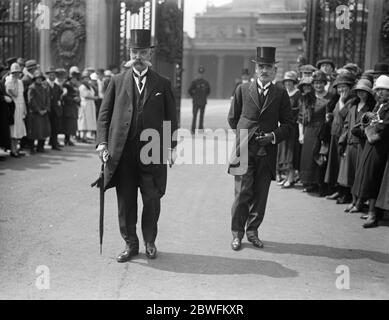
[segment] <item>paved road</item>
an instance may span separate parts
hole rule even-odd
[[[259,233],[265,244],[265,249],[256,249],[245,242],[242,250],[236,253],[230,249],[230,209],[233,198],[233,178],[227,175],[225,165],[181,165],[169,170],[168,190],[163,200],[157,243],[159,258],[153,261],[148,261],[143,252],[131,262],[119,265],[114,259],[123,247],[118,228],[115,191],[111,190],[106,193],[106,215],[103,254],[99,256],[98,235],[98,190],[90,188],[89,183],[97,177],[99,166],[92,145],[81,144],[61,152],[53,152],[0,162],[0,299],[279,299],[389,299],[389,239],[388,220],[379,228],[364,230],[359,216],[343,213],[344,207],[327,200],[303,194],[300,189],[282,190],[272,183],[265,219]],[[213,128],[226,126],[225,116],[229,101],[210,101],[207,111],[206,126]],[[338,289],[335,284],[339,275],[347,276],[347,269],[350,273],[350,289]],[[190,102],[184,100],[182,125],[187,126],[190,122]],[[39,281],[49,270],[50,289],[39,290],[46,282]]]

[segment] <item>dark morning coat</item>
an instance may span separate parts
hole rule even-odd
[[[228,117],[228,121],[232,129],[236,130],[236,150],[243,149],[248,143],[254,134],[258,129],[267,133],[274,132],[277,144],[286,139],[293,127],[293,119],[289,97],[286,90],[273,84],[270,85],[265,101],[262,107],[260,106],[258,89],[256,81],[240,85],[236,90],[231,105]],[[276,144],[271,144],[265,147],[267,154],[264,158],[268,163],[272,178],[274,181],[276,174],[277,146]],[[247,171],[247,163],[241,163],[234,150],[231,158],[228,172],[233,175],[237,176],[244,175]],[[241,142],[239,136],[239,131],[242,129],[248,129],[248,134]]]
[[[110,82],[101,105],[97,125],[97,144],[107,142],[110,157],[106,165],[104,184],[106,189],[116,186],[116,179],[118,178],[113,176],[119,163],[128,135],[134,110],[133,100],[133,72],[131,68],[121,73],[114,76]],[[163,139],[162,137],[163,121],[170,121],[171,125],[171,132],[174,133],[177,129],[176,105],[170,81],[157,74],[154,70],[148,69],[144,95],[143,116],[143,129],[155,129],[160,135],[162,144]],[[166,173],[167,169],[166,164],[153,164],[153,173],[156,183],[163,192],[166,187]],[[169,139],[172,148],[176,147],[176,142]],[[160,154],[163,155],[163,146],[161,144],[160,148]]]

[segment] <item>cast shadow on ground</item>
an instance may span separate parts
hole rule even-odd
[[[96,167],[99,163],[96,155],[94,145],[90,144],[79,144],[73,147],[65,147],[60,151],[55,151],[47,148],[45,153],[37,153],[33,155],[27,155],[23,157],[15,159],[10,157],[5,161],[0,162],[0,170],[9,170],[22,171],[30,169],[49,169],[53,166],[68,162],[73,162],[80,158],[89,158],[96,157]]]
[[[159,270],[177,273],[213,275],[236,275],[253,274],[262,275],[274,278],[289,278],[298,276],[298,272],[294,270],[287,268],[276,262],[264,260],[237,258],[230,258],[218,256],[211,256],[191,254],[164,252],[158,252],[158,258],[155,260],[147,260],[147,264],[142,263],[144,266]],[[129,263],[139,263],[135,258]],[[143,259],[147,259],[145,255]]]
[[[389,264],[389,254],[381,252],[357,249],[338,248],[321,245],[317,245],[297,243],[283,243],[266,241],[264,246],[263,251],[272,253],[281,254],[287,254],[307,256],[324,257],[337,260],[348,259],[354,260],[359,259],[368,259],[377,262],[382,263]]]

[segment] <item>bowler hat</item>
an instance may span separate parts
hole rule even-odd
[[[341,84],[343,84],[348,85],[352,87],[355,83],[355,77],[352,76],[347,74],[341,74],[337,76],[333,84],[333,87],[335,87]]]
[[[389,90],[389,76],[385,75],[382,75],[377,78],[374,90],[380,89],[384,89]]]
[[[368,79],[360,79],[352,90],[354,91],[361,90],[370,93],[372,95],[373,95],[372,84]]]
[[[252,61],[258,64],[267,64],[271,65],[279,62],[275,60],[276,47],[258,47],[256,48],[257,52],[256,59]]]
[[[36,68],[37,67],[37,63],[36,60],[28,60],[25,64],[26,69],[29,70],[33,68]]]
[[[326,59],[322,59],[317,62],[317,69],[320,69],[322,64],[329,64],[331,65],[333,69],[335,69],[335,65],[334,63],[331,59],[325,58]]]
[[[389,75],[389,65],[388,63],[380,62],[376,64],[375,64],[373,72],[371,72],[372,74],[377,75]]]
[[[131,30],[130,31],[130,40],[129,47],[132,48],[139,48],[137,49],[146,48],[152,48],[155,46],[151,44],[151,31],[147,29],[133,29]]]

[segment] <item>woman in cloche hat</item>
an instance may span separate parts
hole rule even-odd
[[[5,85],[7,94],[11,96],[15,105],[14,120],[14,124],[10,126],[11,148],[11,157],[19,157],[20,153],[17,147],[19,140],[27,135],[24,119],[25,119],[27,112],[26,106],[23,93],[24,89],[23,83],[20,78],[22,71],[18,63],[13,63],[10,68],[11,77],[7,78]]]
[[[331,96],[325,89],[327,81],[326,75],[321,71],[316,71],[313,75],[312,80],[314,92],[303,95],[301,101],[300,113],[298,118],[299,128],[299,140],[302,145],[300,168],[300,179],[304,186],[304,192],[318,191],[322,193],[322,186],[324,178],[323,173],[323,164],[319,158],[323,158],[320,154],[322,143],[320,136],[325,120],[326,108]]]
[[[389,76],[381,75],[377,80],[374,89],[377,94],[378,102],[372,112],[372,116],[377,120],[375,125],[376,129],[375,132],[378,137],[375,141],[367,139],[362,152],[361,159],[358,163],[357,172],[355,179],[353,190],[358,198],[365,200],[369,199],[369,209],[366,222],[363,226],[365,228],[370,228],[378,226],[378,222],[382,217],[383,212],[376,208],[376,204],[382,183],[389,151],[388,147],[389,143]],[[366,128],[364,133],[367,133]]]
[[[349,110],[343,126],[343,132],[339,140],[339,145],[342,150],[344,150],[341,155],[338,182],[339,185],[350,190],[353,186],[356,172],[357,163],[359,162],[366,139],[362,130],[359,125],[361,121],[362,116],[365,112],[369,112],[375,107],[375,101],[372,88],[372,83],[366,79],[361,79],[352,90],[356,96],[349,101],[348,106]],[[355,193],[351,189],[352,203],[343,211],[353,213],[362,211],[362,199],[358,199]]]
[[[292,71],[286,72],[282,81],[288,93],[291,105],[293,116],[293,123],[295,124],[288,139],[281,142],[278,146],[278,156],[277,154],[278,171],[286,173],[286,178],[278,183],[283,188],[291,188],[295,182],[294,178],[295,172],[299,167],[300,156],[300,150],[301,146],[298,140],[298,127],[297,122],[299,111],[299,103],[301,92],[296,87],[298,81],[296,72]]]
[[[337,180],[338,180],[340,159],[344,151],[339,149],[338,145],[339,139],[342,133],[344,122],[348,112],[348,106],[347,102],[352,98],[351,91],[355,83],[355,77],[349,72],[345,74],[339,74],[334,81],[333,86],[337,91],[339,97],[332,112],[327,114],[327,120],[331,126],[331,137],[329,147],[328,161],[325,176],[325,182],[329,188],[329,195],[327,199],[332,200],[336,200],[338,205],[339,204],[351,203],[351,196],[349,189],[338,185]]]
[[[39,152],[44,152],[44,146],[45,140],[49,137],[51,133],[51,129],[49,117],[50,105],[50,93],[47,87],[42,83],[45,79],[43,74],[40,70],[36,70],[33,74],[33,84],[31,84],[28,90],[29,114],[28,138],[31,140],[31,153],[35,153],[35,148],[34,144],[35,140],[38,140],[36,151]]]

